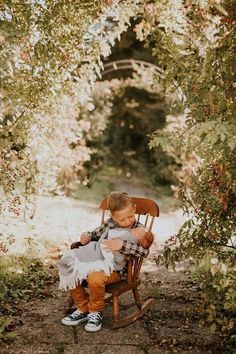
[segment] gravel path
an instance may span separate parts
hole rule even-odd
[[[196,287],[188,278],[187,264],[183,263],[178,265],[175,272],[156,266],[151,254],[146,260],[141,274],[142,281],[140,288],[140,294],[143,301],[151,297],[157,301],[148,312],[137,321],[126,327],[115,330],[110,329],[113,318],[110,304],[106,306],[104,313],[104,320],[102,330],[96,333],[85,332],[83,323],[73,328],[61,324],[61,320],[64,316],[64,311],[68,303],[68,296],[66,292],[58,291],[58,281],[50,287],[47,294],[44,298],[37,298],[22,304],[18,304],[18,310],[14,318],[19,324],[16,329],[18,334],[17,339],[12,342],[0,343],[0,354],[7,354],[117,354],[169,354],[173,353],[188,354],[229,354],[223,349],[220,337],[216,334],[212,334],[204,322],[204,316],[201,295]],[[130,303],[132,298],[127,293],[122,296],[122,303]],[[157,252],[154,246],[153,251]]]
[[[188,278],[188,266],[184,263],[177,265],[176,272],[168,271],[163,267],[156,267],[155,256],[160,253],[166,240],[175,233],[184,221],[180,209],[170,213],[162,214],[154,226],[155,242],[151,249],[150,255],[144,261],[142,268],[142,281],[140,293],[143,300],[153,297],[157,300],[154,306],[139,320],[127,327],[116,330],[111,330],[112,313],[110,306],[106,307],[104,314],[104,323],[101,332],[95,333],[87,333],[81,325],[73,329],[61,324],[61,319],[64,315],[64,310],[68,301],[66,292],[58,291],[58,281],[50,287],[47,297],[40,299],[34,299],[24,304],[18,304],[18,311],[14,318],[19,324],[16,329],[18,334],[17,340],[7,343],[0,344],[0,354],[114,354],[118,352],[122,354],[165,354],[170,353],[193,354],[207,354],[226,353],[223,349],[219,336],[212,334],[204,323],[204,315],[201,296],[197,288]],[[39,197],[37,201],[37,207],[34,219],[24,223],[22,218],[9,218],[7,227],[16,237],[16,241],[10,248],[10,253],[38,255],[47,259],[48,251],[58,256],[58,250],[63,251],[63,247],[67,249],[72,240],[76,240],[82,231],[91,229],[100,224],[100,214],[97,205],[79,201],[66,197]]]

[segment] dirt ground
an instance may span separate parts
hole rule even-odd
[[[58,281],[49,287],[46,297],[34,299],[26,303],[17,305],[17,310],[13,317],[18,335],[14,341],[0,344],[0,354],[110,354],[114,353],[127,354],[165,354],[170,353],[193,354],[210,354],[227,353],[222,346],[221,339],[217,334],[211,334],[204,321],[203,302],[197,286],[190,281],[187,264],[179,264],[175,272],[156,265],[155,258],[163,249],[163,243],[178,230],[184,219],[179,210],[175,212],[163,213],[154,227],[154,233],[157,237],[149,255],[142,267],[140,293],[142,299],[155,298],[156,302],[151,309],[141,318],[129,326],[115,330],[111,330],[112,316],[111,305],[105,307],[103,329],[96,333],[85,332],[83,324],[73,327],[65,326],[60,323],[68,302],[67,294],[58,290]],[[45,239],[46,249],[66,240],[68,244],[73,240],[77,239],[80,232],[92,228],[91,220],[98,226],[101,217],[96,206],[87,203],[76,201],[71,198],[55,197],[41,197],[38,201],[38,207],[31,228],[30,235],[38,241]],[[10,223],[16,228],[12,231],[18,234],[19,245],[14,244],[14,251],[18,254],[26,252],[23,242],[23,236],[27,235],[26,224],[17,220]],[[113,189],[126,190],[132,194],[147,197],[146,192],[138,188],[130,190],[119,185]],[[125,302],[129,300],[126,295],[121,299]],[[35,251],[36,247],[33,243],[31,248]],[[54,253],[52,249],[51,258]]]
[[[220,336],[210,333],[208,328],[205,324],[201,296],[196,285],[191,282],[188,275],[188,268],[186,264],[180,264],[175,272],[166,270],[163,266],[157,268],[154,258],[157,250],[153,249],[152,253],[146,260],[142,268],[142,284],[140,288],[141,297],[145,300],[151,297],[155,298],[156,302],[153,306],[143,317],[127,327],[115,330],[111,329],[112,316],[111,305],[107,306],[104,312],[104,323],[101,331],[94,333],[85,332],[83,323],[75,327],[63,326],[61,322],[67,302],[67,294],[57,290],[58,282],[52,285],[47,297],[43,299],[36,299],[19,306],[19,310],[15,318],[19,324],[17,328],[18,336],[13,342],[0,345],[0,354],[7,354],[110,354],[114,353],[137,354],[179,353],[184,354],[208,354],[227,353],[222,346]]]

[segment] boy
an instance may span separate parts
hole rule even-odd
[[[89,295],[84,289],[84,287],[79,283],[76,288],[69,291],[78,309],[70,315],[62,319],[62,323],[66,325],[76,325],[83,322],[87,322],[85,326],[85,330],[91,332],[95,332],[100,330],[102,326],[102,314],[105,304],[105,285],[117,282],[121,279],[122,272],[114,271],[110,275],[106,275],[103,271],[98,271],[88,274],[87,279],[89,290]],[[113,192],[108,199],[108,209],[109,207],[111,217],[105,221],[105,223],[91,232],[83,233],[80,238],[80,244],[85,245],[92,241],[98,241],[101,236],[107,231],[118,228],[124,228],[137,229],[137,238],[140,242],[144,236],[145,232],[142,224],[135,220],[135,215],[136,207],[133,203],[132,199],[126,192]],[[149,251],[139,244],[117,238],[110,240],[103,240],[102,245],[103,249],[108,252],[114,252],[119,251],[124,254],[138,256],[147,257]],[[72,244],[72,248],[76,247],[76,243]]]

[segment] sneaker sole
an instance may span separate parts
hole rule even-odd
[[[99,326],[95,327],[87,327],[85,324],[85,330],[89,332],[95,332],[101,330],[102,326],[101,323]]]
[[[84,322],[88,321],[88,318],[85,318],[77,321],[75,321],[71,322],[73,321],[68,321],[64,319],[61,320],[62,324],[69,326],[74,326]]]

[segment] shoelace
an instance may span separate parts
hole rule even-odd
[[[89,313],[88,317],[89,319],[89,321],[97,323],[95,322],[97,322],[102,319],[101,315],[98,313]]]
[[[77,316],[81,314],[82,313],[78,310],[74,311],[71,315],[71,317],[75,318]]]

